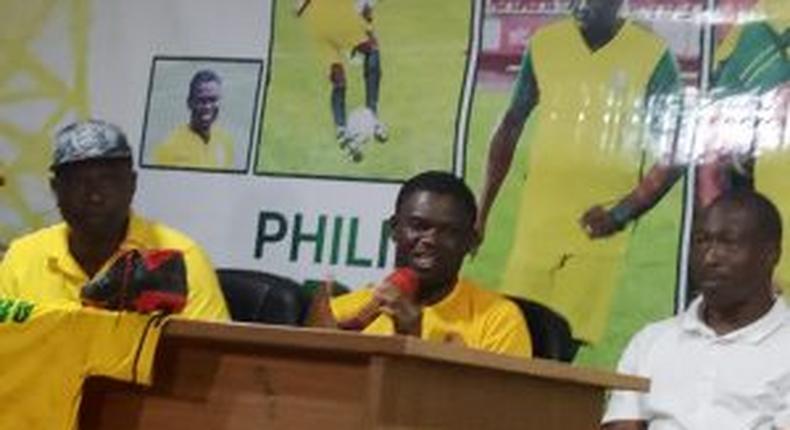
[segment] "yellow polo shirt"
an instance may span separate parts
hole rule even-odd
[[[529,358],[532,354],[532,346],[526,323],[521,312],[515,304],[499,294],[485,290],[468,280],[459,280],[451,292],[443,299],[434,305],[423,308],[421,339],[445,343],[450,336],[460,336],[466,346],[491,352]],[[372,299],[372,288],[366,288],[336,298],[331,301],[332,312],[339,321],[353,316]],[[388,315],[382,314],[362,331],[369,334],[391,335],[395,333],[393,321]]]
[[[0,336],[3,342],[0,351],[0,368],[3,376],[0,385],[0,429],[54,429],[61,430],[76,429],[83,382],[87,376],[105,376],[130,382],[150,384],[154,356],[161,330],[161,321],[156,316],[111,312],[68,304],[61,306],[52,306],[16,299],[0,298]]]
[[[0,265],[0,296],[14,297],[41,302],[61,301],[80,303],[80,288],[90,280],[71,254],[67,245],[68,227],[64,222],[23,236],[12,243]],[[188,300],[182,315],[188,318],[208,320],[230,320],[214,269],[207,256],[200,246],[183,234],[159,223],[149,221],[131,214],[127,235],[114,256],[108,260],[96,276],[107,270],[120,254],[132,249],[174,249],[183,252],[187,270]]]
[[[206,142],[185,123],[174,129],[171,133],[154,151],[154,164],[172,167],[183,167],[205,169],[231,169],[234,164],[233,152],[234,146],[232,135],[218,125],[211,126],[209,142]]]

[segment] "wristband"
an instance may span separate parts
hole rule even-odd
[[[621,202],[609,210],[608,212],[618,229],[619,230],[623,229],[626,225],[633,217],[634,211],[630,206],[624,202]]]

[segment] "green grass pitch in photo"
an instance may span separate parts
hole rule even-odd
[[[466,64],[471,14],[471,2],[454,0],[385,0],[376,2],[373,12],[373,27],[380,48],[381,76],[379,106],[379,118],[388,128],[389,140],[384,144],[371,139],[362,146],[362,160],[354,163],[337,143],[330,105],[329,63],[319,52],[303,17],[297,17],[289,2],[275,2],[269,83],[264,96],[265,104],[262,111],[262,128],[255,168],[257,174],[329,177],[400,181],[422,170],[434,169],[451,170],[453,161],[455,124]],[[365,88],[361,55],[351,59],[343,52],[347,84],[346,107],[348,115],[365,105]]]

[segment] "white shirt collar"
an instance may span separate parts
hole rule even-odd
[[[697,335],[716,339],[722,341],[735,342],[739,341],[756,344],[760,342],[780,327],[786,322],[788,315],[788,308],[782,296],[777,296],[773,305],[769,311],[757,320],[735,331],[719,336],[708,326],[704,322],[701,317],[702,295],[694,300],[686,311],[679,316],[681,328],[685,333],[692,335]]]

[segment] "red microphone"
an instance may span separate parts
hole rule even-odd
[[[400,294],[412,297],[415,295],[419,286],[419,278],[417,274],[412,268],[402,267],[396,270],[386,277],[379,288],[394,288],[398,290]],[[360,309],[357,314],[347,319],[336,322],[338,327],[345,330],[361,331],[376,319],[381,313],[380,308],[383,302],[374,296],[371,300]]]

